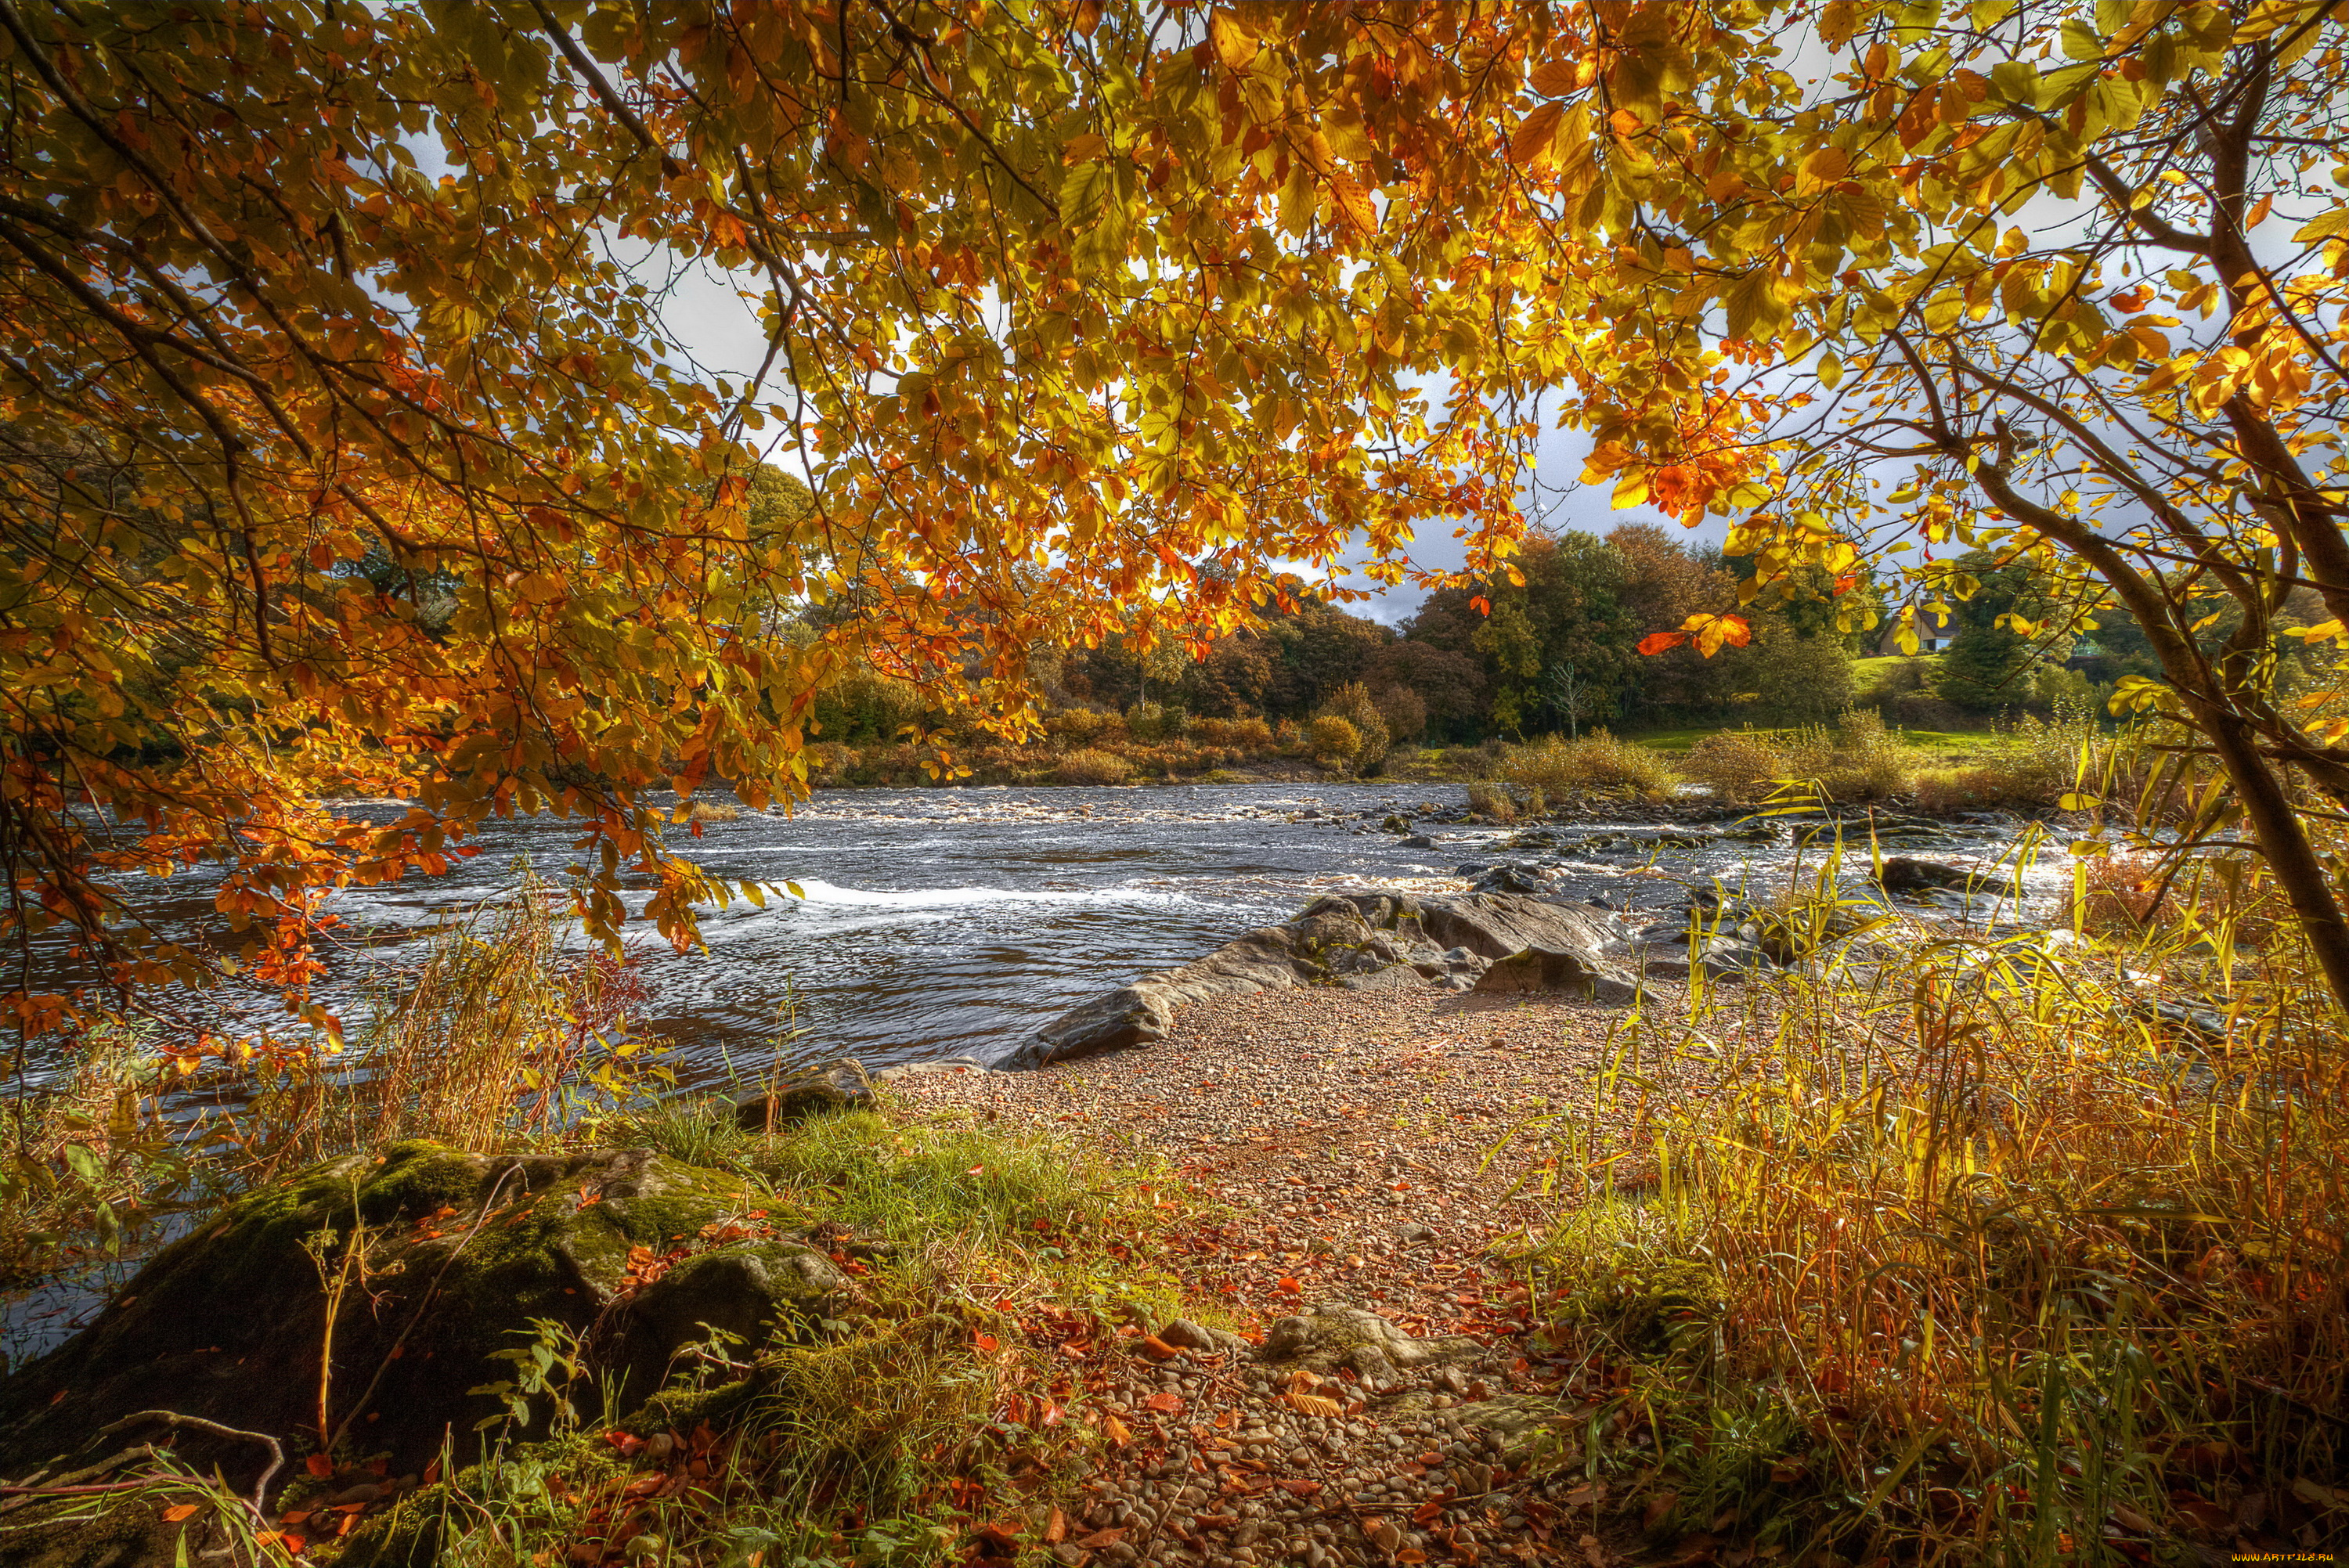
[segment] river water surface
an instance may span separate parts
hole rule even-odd
[[[1506,849],[1511,829],[1424,824],[1434,848],[1406,848],[1377,820],[1464,806],[1461,785],[1375,782],[1086,789],[974,788],[821,792],[792,814],[745,812],[677,847],[719,875],[800,887],[757,908],[744,903],[704,915],[706,950],[677,955],[646,931],[631,942],[652,996],[643,1025],[675,1044],[670,1062],[688,1083],[721,1077],[729,1058],[755,1069],[767,1062],[787,998],[803,1032],[792,1055],[859,1055],[874,1066],[942,1056],[999,1057],[1069,1006],[1141,973],[1187,962],[1250,928],[1288,919],[1324,890],[1370,884],[1425,892],[1461,890],[1460,867],[1505,860],[1566,865],[1560,891],[1658,912],[1685,900],[1690,883],[1784,882],[1791,845],[1731,843],[1578,857]],[[367,939],[336,965],[336,985],[347,990],[366,965],[397,965],[420,957],[422,935],[450,909],[510,894],[525,860],[551,879],[573,858],[566,824],[543,820],[490,823],[475,841],[481,852],[448,875],[339,894],[334,910]],[[1929,852],[1995,856],[2010,851],[2011,831],[1985,824]],[[190,916],[205,902],[202,884],[188,881],[175,893]],[[1568,840],[1602,830],[1599,823],[1557,830]]]

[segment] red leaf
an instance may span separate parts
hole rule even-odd
[[[323,1454],[312,1454],[305,1459],[305,1467],[308,1474],[314,1477],[329,1477],[335,1473],[335,1466],[330,1458]]]
[[[1687,633],[1661,632],[1647,635],[1636,645],[1640,655],[1651,656],[1685,644],[1688,640]]]
[[[1301,1295],[1302,1287],[1299,1282],[1293,1276],[1286,1276],[1278,1281],[1276,1288],[1284,1294]]]
[[[1178,1395],[1163,1391],[1150,1397],[1145,1402],[1145,1408],[1152,1410],[1170,1414],[1179,1413],[1184,1408],[1184,1402]]]

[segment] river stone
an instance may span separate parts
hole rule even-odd
[[[821,1252],[742,1218],[740,1181],[642,1149],[492,1159],[412,1140],[319,1164],[240,1200],[212,1222],[162,1250],[84,1331],[0,1384],[0,1475],[17,1477],[42,1464],[84,1464],[126,1441],[161,1440],[163,1429],[98,1440],[100,1428],[156,1407],[280,1439],[293,1454],[315,1440],[325,1295],[305,1239],[349,1233],[355,1211],[366,1228],[367,1281],[346,1298],[333,1338],[332,1417],[338,1421],[367,1398],[354,1430],[398,1472],[421,1470],[450,1431],[467,1444],[476,1422],[502,1408],[493,1397],[468,1392],[511,1372],[493,1354],[528,1345],[537,1318],[582,1336],[595,1366],[616,1379],[623,1408],[656,1392],[655,1374],[709,1321],[759,1341],[774,1326],[795,1337],[853,1309],[852,1288]],[[175,1444],[182,1461],[249,1488],[261,1468],[261,1446],[189,1430]]]
[[[1546,947],[1531,947],[1491,963],[1474,987],[1479,993],[1557,992],[1607,1003],[1627,1003],[1637,995],[1637,985],[1619,972],[1600,965],[1592,954]]]
[[[1565,1406],[1555,1397],[1514,1394],[1454,1406],[1447,1413],[1450,1418],[1469,1430],[1494,1439],[1508,1465],[1526,1467],[1537,1475],[1546,1474],[1579,1457],[1579,1446],[1567,1421]]]
[[[1408,966],[1430,984],[1454,990],[1493,961],[1537,947],[1582,956],[1592,969],[1601,969],[1600,950],[1621,938],[1620,927],[1605,913],[1537,898],[1487,892],[1419,898],[1383,892],[1360,891],[1324,895],[1288,923],[1251,931],[1192,964],[1143,977],[1081,1005],[1051,1022],[995,1066],[1007,1068],[1029,1068],[1152,1044],[1165,1037],[1181,1005],[1214,995],[1253,993],[1373,977],[1380,985],[1409,983],[1396,966]]]
[[[1258,1362],[1284,1367],[1301,1366],[1324,1373],[1341,1366],[1377,1368],[1380,1376],[1395,1367],[1410,1367],[1479,1353],[1481,1346],[1465,1337],[1428,1342],[1414,1338],[1388,1319],[1351,1305],[1333,1302],[1318,1305],[1310,1313],[1277,1319],[1255,1353]]]
[[[737,1123],[746,1130],[762,1133],[790,1126],[815,1114],[870,1109],[876,1103],[873,1082],[860,1059],[844,1057],[807,1070],[784,1080],[766,1093],[742,1100],[734,1108]]]

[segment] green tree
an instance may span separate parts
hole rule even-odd
[[[1613,716],[1635,673],[1639,632],[1622,598],[1631,572],[1625,555],[1604,541],[1585,532],[1570,531],[1531,541],[1516,563],[1515,577],[1488,580],[1489,615],[1469,640],[1483,656],[1490,686],[1492,723],[1499,729],[1522,734],[1566,726],[1545,686],[1551,671],[1571,665],[1578,692],[1578,723],[1601,722]]]
[[[1952,604],[1956,633],[1940,659],[1935,694],[1957,707],[1978,712],[2023,707],[2033,698],[2033,675],[2042,657],[2044,639],[2023,635],[2013,628],[2017,619],[2036,626],[2047,615],[2047,602],[2028,562],[2002,563],[1988,552],[1971,552],[1956,563],[1975,586]],[[2063,652],[2068,653],[2071,639],[2064,636]]]

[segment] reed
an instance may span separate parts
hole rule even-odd
[[[222,1175],[243,1187],[334,1154],[418,1137],[479,1150],[526,1147],[564,1134],[639,1092],[667,1082],[657,1044],[635,1036],[631,1017],[646,995],[632,965],[600,950],[569,951],[555,894],[533,877],[515,895],[455,914],[428,935],[417,964],[378,973],[366,986],[372,1012],[347,1057],[300,1056],[274,1060],[247,1078],[212,1086],[238,1145]]]

